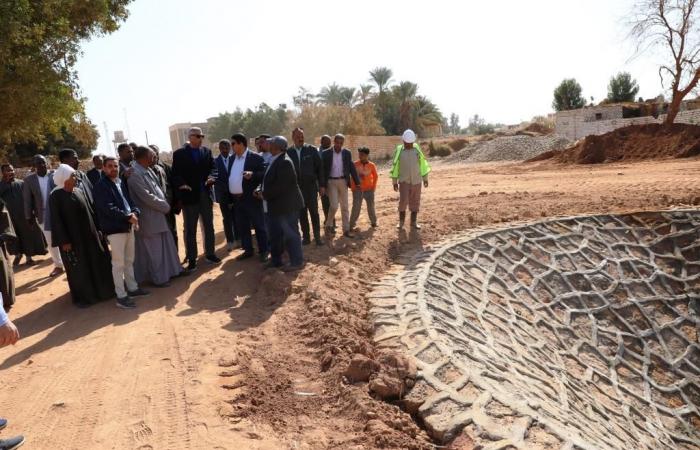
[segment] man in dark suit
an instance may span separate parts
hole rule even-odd
[[[299,212],[303,207],[303,197],[298,184],[293,162],[285,152],[287,148],[287,140],[281,136],[276,136],[268,140],[272,159],[263,179],[261,192],[261,196],[265,200],[271,244],[271,259],[268,267],[283,267],[281,256],[285,247],[289,257],[289,265],[283,268],[284,271],[296,271],[303,268],[303,254],[298,225]]]
[[[86,175],[94,187],[100,179],[104,176],[102,169],[103,169],[103,160],[104,156],[99,154],[93,156],[92,160],[94,168],[86,172]]]
[[[317,149],[313,146],[304,143],[304,128],[298,127],[291,132],[294,146],[286,152],[294,164],[298,182],[304,201],[304,206],[300,213],[299,223],[300,223],[303,237],[302,244],[307,246],[311,241],[308,216],[310,216],[316,245],[324,245],[321,237],[318,207],[318,194],[324,195],[326,184],[323,171],[323,165]]]
[[[255,230],[260,262],[266,262],[269,254],[269,248],[262,203],[254,194],[264,175],[266,167],[262,157],[248,148],[248,138],[239,132],[230,137],[234,153],[228,179],[228,192],[232,200],[237,234],[240,239],[244,252],[236,257],[238,261],[254,256],[251,231],[251,225]]]
[[[212,197],[211,187],[215,182],[217,174],[211,150],[202,146],[203,134],[201,128],[191,127],[188,133],[189,142],[183,147],[174,152],[172,165],[173,183],[176,199],[181,200],[184,222],[184,228],[188,265],[187,270],[196,270],[197,261],[197,228],[200,215],[203,223],[205,239],[204,243],[206,260],[211,263],[218,263],[222,261],[215,255],[215,240],[213,224]]]
[[[90,181],[85,173],[79,170],[79,160],[75,149],[65,148],[60,150],[58,155],[60,163],[69,165],[71,167],[75,170],[76,183],[75,187],[80,188],[84,194],[90,205],[90,206],[94,208],[93,191],[93,185]]]
[[[227,249],[230,253],[235,247],[235,242],[237,239],[235,228],[235,222],[232,202],[228,187],[229,180],[229,176],[235,157],[231,155],[231,143],[228,139],[224,139],[219,142],[220,155],[215,158],[215,162],[217,173],[216,181],[214,185],[215,199],[219,205],[223,221],[224,231],[227,243]]]
[[[322,158],[324,169],[324,175],[327,181],[327,191],[330,203],[328,217],[327,215],[325,226],[328,233],[332,233],[333,220],[340,205],[344,237],[351,238],[355,236],[350,232],[349,221],[348,189],[350,186],[350,177],[357,185],[361,184],[354,164],[352,160],[352,153],[347,149],[343,148],[345,137],[341,134],[336,134],[333,147],[322,152]]]

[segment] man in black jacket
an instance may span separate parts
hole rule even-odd
[[[119,176],[119,165],[115,157],[106,157],[104,163],[105,176],[97,182],[94,188],[95,205],[101,231],[106,235],[110,245],[112,270],[112,275],[117,296],[117,307],[129,309],[136,307],[131,297],[145,296],[147,292],[139,288],[134,275],[135,241],[135,231],[138,227],[138,221],[139,211],[124,188],[124,183]]]
[[[215,199],[219,206],[223,221],[224,232],[227,244],[227,251],[230,252],[235,248],[235,241],[237,240],[233,208],[231,197],[229,190],[229,177],[236,155],[232,155],[232,147],[231,142],[227,139],[223,139],[218,143],[220,154],[215,159],[215,163],[217,171],[217,178],[214,185]]]
[[[303,207],[303,197],[298,185],[293,162],[285,153],[287,142],[283,136],[276,136],[269,139],[272,160],[265,174],[262,184],[262,197],[265,201],[270,235],[271,249],[271,259],[268,267],[283,267],[281,257],[285,247],[289,256],[290,264],[282,269],[286,271],[296,271],[303,268],[303,254],[298,225],[299,212]]]
[[[241,133],[236,133],[231,138],[233,150],[232,161],[230,165],[227,188],[232,202],[237,235],[240,239],[244,252],[236,257],[238,261],[254,256],[251,231],[251,225],[255,230],[260,262],[266,262],[268,258],[268,238],[265,223],[262,202],[253,194],[262,181],[265,171],[265,163],[261,156],[247,148],[248,140],[246,136]]]
[[[329,211],[325,225],[327,232],[331,235],[334,217],[340,205],[344,237],[354,237],[350,231],[349,222],[348,188],[350,187],[351,176],[356,185],[360,185],[359,179],[356,169],[352,160],[352,153],[347,149],[343,148],[345,137],[341,134],[336,134],[333,147],[322,152],[322,159],[324,167],[324,175],[327,182],[327,189],[330,205]]]
[[[69,165],[71,167],[75,170],[76,183],[76,187],[81,189],[90,205],[90,206],[94,208],[93,192],[93,185],[85,173],[79,170],[79,161],[77,153],[74,149],[65,148],[59,151],[58,155],[60,163]]]
[[[205,240],[204,244],[206,260],[211,263],[218,263],[222,261],[215,255],[215,240],[213,224],[213,204],[211,188],[216,179],[216,171],[213,157],[210,149],[202,146],[203,134],[201,128],[191,127],[188,133],[189,142],[183,147],[173,152],[172,175],[175,196],[181,201],[184,221],[184,229],[188,270],[196,270],[197,250],[197,228],[199,219],[201,215],[204,229]]]
[[[317,149],[313,146],[304,143],[304,128],[298,127],[291,132],[294,146],[286,152],[294,164],[298,182],[304,201],[304,207],[300,212],[300,223],[303,237],[302,244],[307,246],[311,241],[308,216],[310,216],[316,245],[323,245],[320,230],[320,222],[318,208],[318,194],[325,195],[325,181],[322,162]]]
[[[94,187],[98,183],[103,176],[103,160],[104,156],[99,154],[93,156],[92,160],[93,164],[93,169],[90,169],[86,174],[89,180]]]

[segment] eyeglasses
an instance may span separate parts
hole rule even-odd
[[[198,135],[190,135],[190,137],[195,137],[201,139],[205,136],[201,134],[196,134]]]

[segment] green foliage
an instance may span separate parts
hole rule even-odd
[[[477,114],[469,119],[469,123],[467,129],[466,127],[467,134],[474,135],[479,135],[490,134],[494,132],[498,124],[487,123],[485,119],[481,117]]]
[[[70,128],[84,110],[83,101],[79,94],[75,64],[80,51],[79,45],[81,41],[115,31],[128,15],[127,6],[131,0],[102,0],[80,1],[46,0],[3,0],[0,5],[0,97],[0,149],[11,152],[13,144],[32,141],[42,144],[51,135],[57,135]]]
[[[208,120],[208,132],[212,143],[225,138],[230,138],[235,132],[241,132],[250,138],[258,135],[264,133],[275,135],[283,135],[287,130],[287,121],[288,111],[286,105],[280,104],[277,108],[273,108],[263,103],[256,108],[244,110],[238,109],[231,113],[227,112]]]
[[[561,83],[554,91],[554,99],[552,105],[555,111],[562,111],[566,110],[579,109],[584,107],[586,103],[585,99],[582,96],[582,89],[579,83],[574,79],[564,79]]]
[[[436,146],[431,139],[428,146],[428,153],[430,157],[443,157],[448,156],[453,152],[449,146],[442,144]]]
[[[70,148],[75,149],[80,159],[86,158],[90,156],[93,149],[97,147],[98,132],[96,126],[90,122],[88,118],[81,114],[76,121],[72,122],[68,127],[62,127],[58,133],[54,134],[47,134],[41,143],[34,142],[16,143],[11,146],[12,151],[8,155],[9,162],[16,165],[29,165],[33,156],[37,154],[50,155],[57,155],[62,148]]]
[[[459,134],[461,129],[460,126],[459,122],[460,120],[458,115],[454,113],[452,113],[449,118],[449,122],[445,128],[444,131],[449,134]]]
[[[607,101],[612,103],[627,102],[633,102],[639,91],[639,87],[636,80],[632,79],[631,75],[626,72],[621,72],[611,78],[608,87]]]
[[[393,73],[391,69],[384,67],[378,67],[370,71],[370,81],[372,81],[376,84],[378,89],[379,95],[383,94],[388,86],[392,82]]]
[[[350,87],[341,86],[336,83],[333,83],[323,88],[316,96],[317,103],[325,105],[334,106],[344,105],[345,106],[352,106],[355,95],[355,89]]]

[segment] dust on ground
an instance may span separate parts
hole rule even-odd
[[[6,434],[26,434],[30,448],[205,449],[430,448],[430,439],[409,415],[390,403],[373,399],[366,382],[351,383],[344,375],[351,359],[360,355],[371,361],[387,360],[373,345],[366,297],[375,282],[392,266],[406,262],[411,255],[451,235],[477,226],[558,216],[659,209],[700,203],[699,158],[595,166],[532,164],[435,165],[430,185],[423,195],[420,232],[399,232],[394,228],[398,195],[392,189],[385,169],[381,174],[377,205],[380,227],[372,231],[363,212],[358,239],[339,238],[324,248],[306,247],[307,269],[294,275],[263,271],[256,260],[234,261],[237,251],[227,255],[220,266],[200,265],[198,272],[144,298],[135,311],[118,310],[111,300],[82,311],[71,306],[65,277],[49,280],[50,260],[44,257],[36,267],[21,267],[16,276],[18,300],[11,314],[23,337],[17,346],[0,350],[1,413],[13,420]],[[216,220],[218,254],[225,255],[219,216]]]

